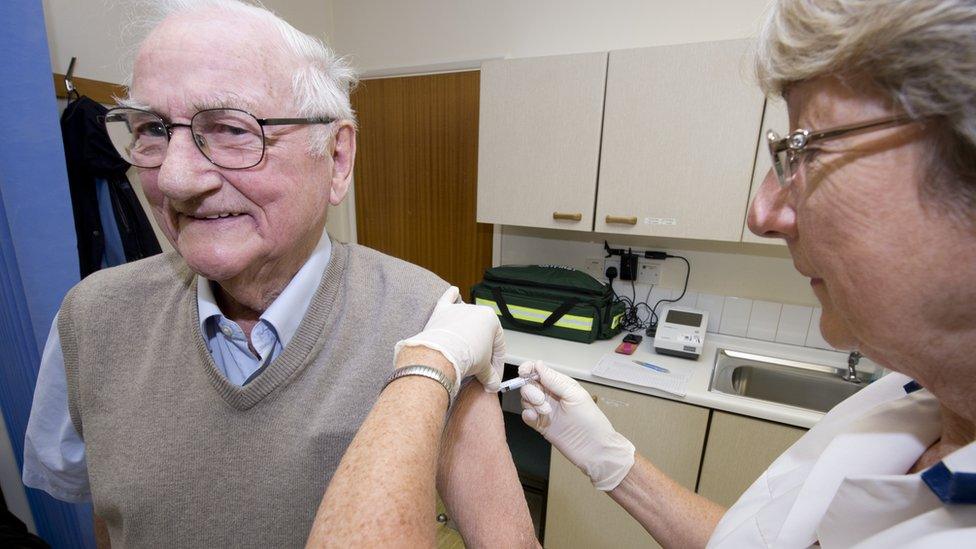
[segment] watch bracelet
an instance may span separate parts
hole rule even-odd
[[[397,369],[390,375],[385,384],[383,389],[385,390],[392,382],[402,378],[416,376],[428,378],[438,383],[447,391],[449,401],[448,406],[453,401],[454,395],[452,384],[444,373],[434,368],[426,365],[408,365]]]

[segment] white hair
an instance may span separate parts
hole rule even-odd
[[[129,5],[134,15],[124,34],[135,37],[132,51],[127,60],[130,64],[145,37],[168,17],[203,11],[218,11],[248,16],[269,23],[279,34],[283,50],[296,59],[298,67],[292,74],[291,84],[295,113],[283,113],[277,116],[319,117],[326,116],[355,124],[355,116],[349,97],[357,82],[356,73],[345,59],[339,56],[321,40],[300,31],[258,2],[251,3],[241,0],[150,0]],[[323,155],[338,126],[334,123],[327,126],[317,126],[312,130],[309,151],[313,155]],[[125,85],[131,88],[132,74],[131,67],[126,70],[127,76]]]
[[[942,202],[960,207],[969,218],[976,209],[976,3],[972,0],[778,0],[769,10],[763,24],[756,57],[756,71],[761,86],[767,94],[782,94],[791,84],[826,75],[865,78],[913,118],[926,119],[932,129],[932,166],[939,176],[925,189]]]

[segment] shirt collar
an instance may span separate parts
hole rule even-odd
[[[328,234],[323,230],[323,234],[309,258],[279,295],[264,312],[260,318],[270,324],[277,333],[283,347],[289,343],[304,316],[331,259],[332,244]],[[206,337],[206,321],[213,316],[224,317],[217,304],[211,281],[197,274],[197,283],[198,319],[201,332]]]
[[[927,470],[922,472],[921,477],[923,481],[943,503],[966,504],[976,504],[976,441],[955,451]]]

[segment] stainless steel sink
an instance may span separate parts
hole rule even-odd
[[[840,376],[846,371],[834,367],[765,356],[719,348],[709,390],[803,408],[816,411],[825,412],[864,387],[866,383],[857,384],[843,380]]]

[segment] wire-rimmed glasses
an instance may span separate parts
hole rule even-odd
[[[913,121],[912,117],[901,115],[822,130],[798,129],[781,138],[775,131],[769,131],[766,136],[774,170],[781,188],[788,187],[792,182],[797,172],[805,150],[813,143],[866,133],[909,123]]]
[[[231,108],[204,109],[193,115],[189,124],[168,123],[156,113],[136,108],[120,107],[109,110],[104,116],[104,124],[111,141],[122,158],[134,166],[144,168],[157,168],[162,165],[174,128],[185,127],[190,129],[193,141],[202,154],[214,165],[228,169],[245,169],[253,167],[260,163],[264,156],[266,145],[264,126],[319,124],[328,124],[334,122],[335,118],[327,117],[295,118],[258,118],[243,110]]]

